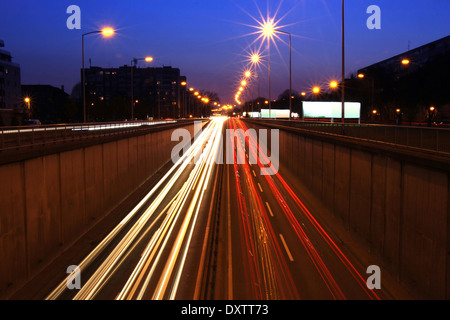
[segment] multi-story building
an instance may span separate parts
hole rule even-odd
[[[358,70],[358,77],[348,81],[349,93],[353,90],[356,95],[360,94],[365,113],[371,116],[375,114],[384,120],[397,118],[403,115],[404,120],[424,122],[430,116],[429,109],[435,110],[433,114],[433,120],[440,121],[449,119],[450,109],[450,92],[448,84],[448,75],[450,71],[450,36],[429,43]]]
[[[448,36],[432,42],[419,47],[397,55],[359,70],[359,74],[378,72],[383,71],[400,75],[406,70],[409,72],[413,72],[421,67],[425,67],[427,63],[437,58],[444,56],[448,56],[450,53],[450,36]]]
[[[10,52],[0,49],[0,108],[7,109],[14,109],[23,107],[23,102],[21,98],[21,89],[20,70],[20,66],[17,64],[12,62],[12,57]],[[0,39],[0,47],[4,47],[4,42]]]
[[[126,65],[118,68],[108,68],[92,67],[85,69],[86,89],[86,104],[91,120],[117,120],[134,118],[142,119],[149,118],[176,118],[184,116],[183,94],[186,89],[184,84],[186,78],[181,76],[178,68],[167,67],[155,68],[139,68]]]
[[[73,122],[76,118],[76,106],[74,107],[70,104],[69,95],[64,91],[64,87],[59,88],[49,85],[22,85],[22,95],[28,102],[30,118],[40,120],[42,124],[49,124],[65,122]]]
[[[13,63],[11,53],[5,50],[0,49],[0,126],[20,125],[23,124],[28,116],[28,111],[26,107],[26,104],[22,98],[21,91],[21,87],[20,68],[19,64]],[[0,39],[0,48],[4,47],[4,42]]]

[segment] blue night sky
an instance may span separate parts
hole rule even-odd
[[[0,0],[1,15],[0,24],[0,39],[5,41],[5,50],[12,52],[14,62],[20,64],[22,84],[49,84],[59,87],[64,84],[66,92],[70,93],[74,85],[80,81],[81,57],[81,34],[110,25],[118,31],[114,38],[104,39],[100,34],[86,37],[85,55],[87,67],[91,58],[93,66],[110,67],[129,65],[133,57],[140,58],[150,55],[156,59],[149,66],[170,66],[180,68],[182,75],[188,76],[188,87],[218,92],[222,103],[232,103],[239,76],[246,64],[248,52],[259,47],[259,41],[252,45],[257,36],[253,34],[257,23],[253,18],[261,20],[260,11],[265,19],[268,11],[272,17],[277,12],[276,20],[283,18],[279,25],[283,26],[282,30],[293,34],[293,90],[305,91],[315,84],[322,84],[334,78],[339,79],[341,70],[341,1],[337,0],[170,0],[112,0],[108,1],[54,0]],[[346,0],[346,69],[348,76],[358,69],[406,51],[409,43],[411,49],[446,36],[450,34],[450,0]],[[280,34],[281,40],[277,40],[278,50],[271,46],[272,79],[272,98],[276,98],[283,91],[289,88],[289,62],[288,37]],[[70,15],[65,12],[69,5],[78,5],[81,9],[81,30],[69,30],[65,24]],[[370,5],[378,5],[381,9],[381,30],[369,30],[365,24],[370,15],[365,12]],[[261,71],[261,95],[268,97],[268,84],[267,70],[264,66]],[[146,66],[146,62],[139,62],[140,67]]]

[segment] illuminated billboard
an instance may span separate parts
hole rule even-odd
[[[304,118],[329,118],[333,119],[342,117],[342,102],[336,102],[314,101],[303,101],[303,112]],[[361,107],[361,103],[357,102],[345,102],[345,118],[350,119],[360,119]]]
[[[270,112],[269,109],[261,109],[261,118],[273,118],[280,119],[285,118],[289,119],[289,109],[272,109]],[[269,115],[270,113],[270,117]]]

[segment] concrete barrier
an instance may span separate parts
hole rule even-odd
[[[171,151],[177,142],[171,142],[172,129],[155,129],[150,132],[98,144],[92,143],[86,146],[47,154],[0,165],[0,299],[5,299],[40,271],[62,252],[89,230],[95,222],[103,218],[162,167],[171,159]],[[194,123],[185,124],[178,127],[186,129],[194,136]]]
[[[450,299],[450,157],[444,154],[407,147],[366,141],[362,139],[345,137],[276,125],[270,125],[255,121],[247,121],[248,126],[256,129],[272,127],[280,130],[280,154],[281,174],[293,175],[321,201],[376,257],[417,297],[427,299]]]

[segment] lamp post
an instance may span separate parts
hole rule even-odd
[[[31,106],[30,108],[31,99],[28,97],[27,96],[24,100],[24,102],[25,102],[27,106],[28,112],[30,112]]]
[[[428,127],[431,127],[434,114],[435,114],[436,108],[434,106],[430,106],[432,107],[429,107],[428,112]]]
[[[371,81],[371,107],[373,108],[375,107],[374,102],[375,92],[375,79],[373,74],[370,74],[368,75]],[[367,75],[363,73],[360,73],[356,76],[360,79],[363,79],[367,77]]]
[[[183,96],[182,94],[183,101],[182,102],[183,107],[179,109],[181,110],[181,114],[181,115],[178,116],[185,119],[187,111],[186,104],[186,92],[187,82],[185,81],[183,81],[179,84],[181,84],[182,92]]]
[[[291,120],[292,110],[292,61],[291,36],[292,36],[291,33],[279,30],[276,30],[276,32],[288,35],[289,37],[289,111],[290,109],[289,116],[289,120]]]
[[[150,57],[146,57],[144,58],[133,58],[133,60],[131,62],[131,121],[133,121],[134,117],[135,102],[134,97],[134,77],[133,72],[134,68],[137,64],[138,61],[146,60],[144,61],[148,62],[152,62],[154,58]]]
[[[276,33],[285,34],[289,36],[290,66],[289,78],[290,78],[289,101],[290,112],[289,113],[289,120],[291,120],[292,106],[292,78],[291,73],[292,75],[291,68],[292,62],[291,38],[291,34],[287,32],[280,30],[276,22],[272,19],[268,18],[264,23],[260,23],[260,27],[259,28],[263,38],[268,41],[269,51],[269,61],[270,59],[270,40],[274,41],[274,37]],[[270,60],[269,62],[269,113],[271,118],[271,107],[270,86]]]
[[[86,123],[86,90],[85,71],[85,65],[84,44],[84,37],[88,35],[101,33],[104,37],[110,37],[114,34],[114,30],[111,28],[105,28],[101,30],[93,31],[89,32],[82,35],[82,78],[83,106],[83,122]]]
[[[268,62],[269,84],[269,106],[269,118],[271,118],[271,66],[270,59],[268,60],[261,58],[259,54],[253,54],[251,58],[252,62],[256,64],[260,62],[258,61],[263,61]]]

